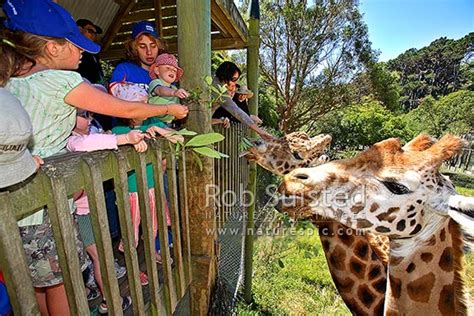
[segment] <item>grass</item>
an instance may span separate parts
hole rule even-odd
[[[335,288],[329,273],[325,257],[316,230],[310,228],[308,223],[300,223],[295,235],[269,236],[261,237],[255,242],[253,288],[253,304],[247,305],[239,303],[235,314],[245,316],[270,315],[351,315]],[[468,196],[474,196],[474,178],[463,175],[450,174],[458,193]],[[474,298],[474,252],[468,252],[465,257],[465,268],[464,277],[466,288],[470,295],[472,301]]]
[[[331,279],[324,254],[316,230],[303,223],[294,235],[272,236],[261,237],[256,241],[254,259],[253,293],[254,301],[251,305],[239,304],[237,311],[237,315],[313,315],[317,314],[338,315],[351,315],[336,290]]]

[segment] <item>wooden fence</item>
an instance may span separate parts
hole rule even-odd
[[[134,315],[155,314],[172,314],[187,291],[191,278],[189,227],[186,191],[186,176],[184,152],[175,157],[173,144],[152,140],[146,153],[136,153],[131,146],[122,146],[116,151],[104,151],[89,153],[70,153],[46,159],[45,164],[38,173],[22,183],[0,191],[0,267],[4,274],[14,313],[20,315],[33,315],[39,313],[21,239],[16,222],[46,206],[52,226],[72,315],[89,315],[89,308],[76,249],[73,217],[69,214],[71,195],[84,189],[88,196],[94,235],[98,251],[109,314],[122,315],[120,288],[115,274],[113,245],[109,230],[109,222],[102,183],[112,179],[116,196],[121,235],[124,243],[128,283]],[[230,156],[215,162],[215,184],[220,193],[217,203],[217,227],[223,227],[236,206],[240,208],[248,180],[248,162],[239,156],[241,139],[248,135],[248,127],[233,123],[229,130],[215,125],[215,130],[225,136],[225,140],[216,145],[216,149]],[[128,194],[127,172],[136,170],[140,211],[144,238],[144,250],[146,269],[150,280],[149,297],[145,298],[140,281],[139,258],[134,243]],[[163,259],[163,283],[159,282],[157,266],[154,259],[155,247],[151,224],[146,181],[146,165],[152,163],[154,171],[155,194],[161,251]],[[161,161],[164,157],[167,161],[170,209],[172,226],[174,262],[172,266],[167,231],[163,202],[165,198]],[[225,192],[233,192],[234,197],[226,196]],[[227,203],[236,197],[234,205]]]
[[[24,183],[8,188],[0,193],[0,267],[4,274],[15,315],[30,315],[39,314],[28,267],[17,225],[17,221],[46,206],[51,222],[70,307],[72,315],[89,315],[89,309],[75,243],[74,224],[68,201],[74,193],[84,189],[88,196],[94,235],[101,264],[101,270],[105,288],[105,295],[110,315],[122,315],[120,290],[114,267],[114,259],[103,189],[103,182],[112,178],[116,194],[121,234],[124,241],[125,257],[130,295],[133,301],[133,315],[158,314],[172,314],[178,303],[185,294],[191,281],[189,228],[186,194],[186,173],[183,154],[176,160],[169,142],[149,141],[150,148],[146,153],[138,154],[129,146],[122,147],[116,151],[105,151],[81,154],[75,153],[67,154],[46,160],[45,164],[37,174]],[[139,262],[134,242],[128,193],[127,174],[129,170],[136,170],[137,177],[139,202],[144,240],[146,270],[149,277],[149,303],[145,301],[139,275]],[[161,250],[163,261],[163,283],[159,285],[157,265],[154,258],[155,246],[148,203],[146,179],[146,166],[150,162],[154,169],[155,193]],[[161,162],[163,157],[162,152],[166,158],[169,189],[170,210],[172,224],[174,264],[172,266],[163,203],[165,197]]]

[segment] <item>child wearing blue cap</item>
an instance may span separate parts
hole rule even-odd
[[[82,51],[93,53],[99,52],[100,47],[82,35],[70,14],[59,5],[49,0],[6,0],[2,8],[7,17],[4,30],[0,33],[0,44],[12,48],[5,57],[13,61],[9,64],[0,63],[0,72],[12,76],[5,88],[19,99],[31,119],[34,133],[30,148],[32,154],[46,157],[65,151],[67,140],[75,125],[76,108],[81,108],[92,112],[126,118],[142,118],[166,114],[166,109],[143,103],[120,100],[101,91],[84,82],[78,73],[61,69],[74,70],[79,66]],[[45,315],[66,315],[70,314],[57,254],[46,208],[21,221],[21,233],[29,266],[32,272],[32,279],[41,313]],[[180,118],[186,117],[188,111],[187,107],[181,105],[169,106],[167,111]],[[36,242],[41,238],[48,241],[46,244]],[[40,258],[34,253],[43,253]]]

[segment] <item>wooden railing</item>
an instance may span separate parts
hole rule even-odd
[[[114,267],[114,258],[102,183],[112,178],[117,199],[118,212],[121,233],[124,244],[128,283],[133,305],[133,315],[154,314],[172,314],[178,303],[185,294],[191,281],[189,228],[186,194],[186,173],[183,154],[177,160],[169,143],[154,140],[149,142],[148,152],[141,154],[136,153],[131,146],[124,146],[116,151],[105,151],[81,154],[75,153],[67,154],[46,160],[45,164],[37,174],[24,183],[10,187],[0,193],[0,267],[4,274],[15,315],[39,314],[34,292],[18,228],[17,221],[46,206],[52,226],[70,309],[72,315],[89,315],[89,309],[75,242],[74,222],[68,201],[74,193],[84,189],[88,195],[93,231],[101,264],[101,271],[110,315],[123,315],[119,286]],[[137,175],[139,203],[144,239],[144,249],[146,268],[150,283],[149,288],[150,297],[149,302],[145,302],[139,275],[139,263],[136,249],[134,245],[128,191],[127,172],[131,170],[135,170]],[[154,170],[155,194],[161,251],[163,259],[163,284],[158,281],[158,269],[154,259],[155,247],[148,201],[148,191],[146,183],[146,166],[150,162]],[[174,263],[172,266],[163,202],[165,198],[161,161],[165,157],[167,162],[170,208],[172,226]]]

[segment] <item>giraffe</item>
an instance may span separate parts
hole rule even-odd
[[[327,134],[321,134],[311,138],[304,132],[293,132],[282,137],[271,141],[258,140],[254,142],[254,146],[240,155],[251,161],[254,161],[264,168],[278,175],[283,175],[296,168],[303,167],[315,166],[328,161],[329,157],[323,154],[326,148],[332,140],[331,136]]]
[[[474,226],[474,198],[458,195],[449,179],[438,173],[442,162],[452,157],[461,149],[463,142],[457,137],[448,134],[436,142],[427,135],[422,134],[403,147],[398,139],[390,139],[380,142],[353,158],[331,162],[312,168],[296,169],[286,175],[279,191],[285,195],[300,199],[310,209],[312,214],[337,220],[348,227],[386,236],[390,239],[390,247],[383,312],[387,315],[413,315],[417,314],[448,315],[466,315],[466,307],[463,295],[462,260],[463,232],[459,224],[471,230]],[[376,293],[367,288],[362,295],[370,301]],[[360,264],[356,269],[362,273],[370,273],[370,267]]]
[[[357,315],[381,315],[383,310],[386,279],[386,268],[388,257],[388,237],[370,234],[360,234],[356,231],[335,221],[314,216],[307,207],[285,207],[285,211],[294,217],[302,218],[307,217],[317,227],[330,272],[335,285],[343,300],[351,311],[357,311]],[[297,168],[315,166],[326,162],[330,159],[323,154],[331,139],[331,135],[323,134],[310,138],[305,132],[294,132],[272,141],[258,140],[243,156],[250,160],[253,160],[266,169],[278,175],[282,176]],[[363,276],[353,267],[359,264],[371,267],[371,272]],[[367,301],[362,294],[365,288],[375,291],[378,295]],[[337,256],[331,255],[335,253],[341,253]]]

